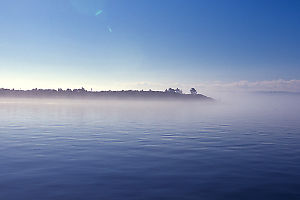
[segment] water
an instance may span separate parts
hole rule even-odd
[[[269,98],[260,101],[256,99],[244,101],[240,104],[223,102],[215,104],[169,102],[112,102],[44,100],[0,99],[0,199],[10,200],[17,199],[79,199],[181,199],[300,199],[300,111],[297,97]]]

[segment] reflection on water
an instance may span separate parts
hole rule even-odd
[[[241,105],[221,103],[214,104],[169,102],[124,102],[41,100],[1,99],[0,107],[0,199],[142,199],[281,199],[297,199],[300,195],[300,126],[298,122],[300,117],[297,99],[284,99],[273,101],[244,101]]]

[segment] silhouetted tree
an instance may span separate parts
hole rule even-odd
[[[195,88],[191,88],[190,91],[190,92],[192,95],[196,95],[197,93],[197,92]]]
[[[167,89],[169,90],[165,90],[165,92],[175,93],[176,92],[175,89],[171,88]]]
[[[175,91],[176,93],[181,94],[182,94],[182,89],[181,91],[178,87]]]

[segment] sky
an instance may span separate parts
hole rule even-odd
[[[0,87],[21,89],[42,88],[75,88],[84,87],[96,90],[145,89],[156,89],[161,90],[165,88],[180,86],[187,88],[195,85],[201,87],[205,85],[235,85],[245,85],[273,89],[270,85],[285,90],[291,90],[288,86],[292,82],[292,91],[300,91],[300,0],[251,0],[247,1],[235,0],[42,0],[0,0]]]

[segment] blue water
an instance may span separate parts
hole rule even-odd
[[[1,99],[0,107],[0,199],[8,200],[19,199],[55,199],[59,200],[108,199],[196,199],[300,199],[300,110],[296,100],[284,100],[275,102],[248,102],[240,105],[221,103],[214,104],[167,102],[103,102],[40,100],[42,101]]]

